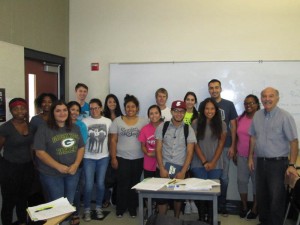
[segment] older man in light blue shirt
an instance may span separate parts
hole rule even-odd
[[[251,134],[249,160],[248,163],[250,170],[254,169],[253,155],[255,151],[257,157],[256,180],[256,188],[259,219],[262,225],[282,225],[284,217],[286,194],[284,182],[285,173],[288,174],[298,174],[294,166],[297,158],[298,150],[298,136],[295,122],[292,116],[287,112],[277,106],[279,99],[279,91],[273,88],[269,87],[261,91],[261,101],[264,107],[265,108],[255,113],[249,132],[250,136]],[[290,154],[290,159],[287,158]]]

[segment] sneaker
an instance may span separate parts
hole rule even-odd
[[[224,217],[228,217],[228,212],[226,208],[222,208],[221,211],[221,215]]]
[[[198,213],[198,209],[197,206],[196,206],[194,201],[191,201],[190,204],[192,213],[198,214],[196,213]]]
[[[245,218],[249,212],[246,208],[246,210],[242,209],[241,209],[239,213],[240,218]]]
[[[129,213],[131,217],[131,218],[135,218],[137,215],[136,210],[132,210],[134,211],[129,211]]]
[[[117,218],[122,218],[123,217],[123,213],[119,211],[116,211],[116,214]]]
[[[184,214],[191,214],[192,209],[191,206],[190,202],[188,200],[185,205]]]
[[[96,215],[97,219],[101,219],[105,217],[104,216],[103,212],[101,208],[96,208]]]
[[[247,214],[246,219],[249,220],[256,219],[258,215],[257,213],[254,213],[251,211]]]
[[[91,220],[91,212],[90,211],[86,211],[85,213],[84,211],[84,215],[83,220],[87,222],[90,222]]]

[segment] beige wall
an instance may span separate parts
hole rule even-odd
[[[255,0],[251,1],[229,0],[208,1],[200,0],[162,0],[158,1],[138,0],[88,0],[84,1],[78,0],[71,0],[70,6],[70,96],[74,98],[72,87],[79,81],[86,83],[90,88],[89,97],[100,97],[102,100],[109,91],[109,63],[116,62],[150,62],[226,60],[291,60],[300,59],[300,1],[294,0],[285,1],[279,0]],[[90,62],[100,62],[101,68],[99,72],[90,72]]]
[[[68,30],[69,26],[69,1],[67,0],[10,0],[0,0],[0,40],[10,43],[16,44],[28,48],[61,56],[66,57],[68,56],[68,44],[69,34]]]
[[[69,0],[0,0],[0,41],[2,41],[13,44],[43,52],[54,54],[67,58],[66,62],[67,74],[68,72],[68,65],[69,17]],[[24,52],[22,49],[22,57],[17,61],[12,64],[7,64],[6,67],[12,67],[13,71],[16,64],[22,63],[22,73],[13,73],[13,79],[18,81],[18,83],[24,80]],[[12,93],[18,93],[22,90],[22,96],[24,96],[24,82],[21,86],[6,86],[7,90]],[[6,58],[6,53],[0,47],[0,57]],[[5,78],[1,72],[1,80]],[[66,76],[66,83],[68,83],[68,76]],[[67,93],[68,95],[68,85],[66,85]],[[7,52],[14,55],[8,50]],[[0,86],[3,86],[2,81]]]
[[[0,56],[0,87],[6,89],[6,99],[10,99],[14,97],[25,97],[25,90],[24,67],[24,48],[20,46],[15,45],[0,41],[0,47],[1,51]]]

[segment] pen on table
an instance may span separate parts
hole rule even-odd
[[[42,208],[36,210],[35,212],[38,212],[51,209],[53,208],[53,206],[50,206]]]
[[[183,186],[186,184],[169,184],[165,186],[168,188],[180,188],[178,187]]]
[[[176,179],[173,179],[167,183],[167,185],[176,183]]]

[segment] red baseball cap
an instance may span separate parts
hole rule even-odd
[[[177,101],[173,101],[171,107],[171,109],[182,109],[186,110],[186,103],[185,102],[180,100],[175,100]]]

